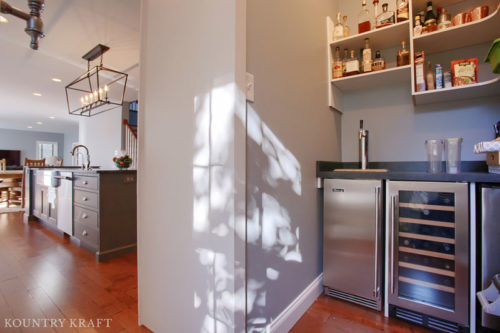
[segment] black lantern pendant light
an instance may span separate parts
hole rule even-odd
[[[103,54],[110,48],[101,44],[99,44],[84,55],[82,58],[88,61],[88,71],[66,86],[66,95],[69,114],[89,117],[122,106],[126,89],[128,74],[123,73],[103,66]],[[91,69],[91,62],[100,57],[100,63]]]

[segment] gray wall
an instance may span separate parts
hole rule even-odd
[[[17,150],[21,150],[21,164],[24,164],[24,158],[36,159],[36,141],[49,141],[58,142],[58,156],[65,157],[65,165],[67,161],[64,152],[64,134],[43,132],[29,131],[5,129],[0,128],[0,149]]]
[[[353,94],[344,99],[345,112],[342,118],[342,161],[358,161],[358,140],[359,120],[363,119],[366,128],[370,131],[369,145],[370,161],[426,161],[426,154],[424,144],[426,139],[441,139],[449,137],[462,137],[462,160],[485,160],[485,154],[473,154],[473,144],[493,139],[493,132],[492,125],[500,120],[500,97],[414,107],[412,102],[409,86],[401,86],[388,89],[374,90]]]
[[[322,271],[322,225],[318,207],[320,200],[315,185],[315,160],[340,160],[340,118],[328,108],[327,86],[326,16],[335,12],[333,1],[327,0],[314,1],[284,0],[275,1],[253,0],[247,2],[247,71],[255,75],[255,103],[248,103],[247,175],[248,303],[248,332],[263,331]]]

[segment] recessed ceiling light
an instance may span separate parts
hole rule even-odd
[[[43,96],[42,95],[41,93],[35,92],[34,91],[33,95],[39,97]]]
[[[27,126],[28,129],[34,128],[31,126]]]
[[[61,82],[62,80],[58,78],[52,78],[52,81],[57,82]]]
[[[35,123],[38,125],[42,125],[44,123],[40,121],[39,121]]]
[[[6,19],[5,17],[0,15],[0,23],[8,23],[7,17]]]
[[[53,116],[50,116],[47,118],[51,119],[55,119],[57,117]]]

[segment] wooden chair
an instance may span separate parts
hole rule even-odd
[[[25,158],[25,162],[24,165],[30,167],[44,167],[46,166],[45,162],[45,158],[40,160],[30,160],[32,159]]]

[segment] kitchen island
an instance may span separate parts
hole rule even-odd
[[[128,253],[136,251],[136,221],[137,217],[136,192],[136,170],[86,170],[75,168],[31,168],[27,171],[29,176],[27,181],[26,198],[27,206],[24,220],[35,219],[52,230],[69,236],[76,243],[94,253],[97,261],[102,261]]]

